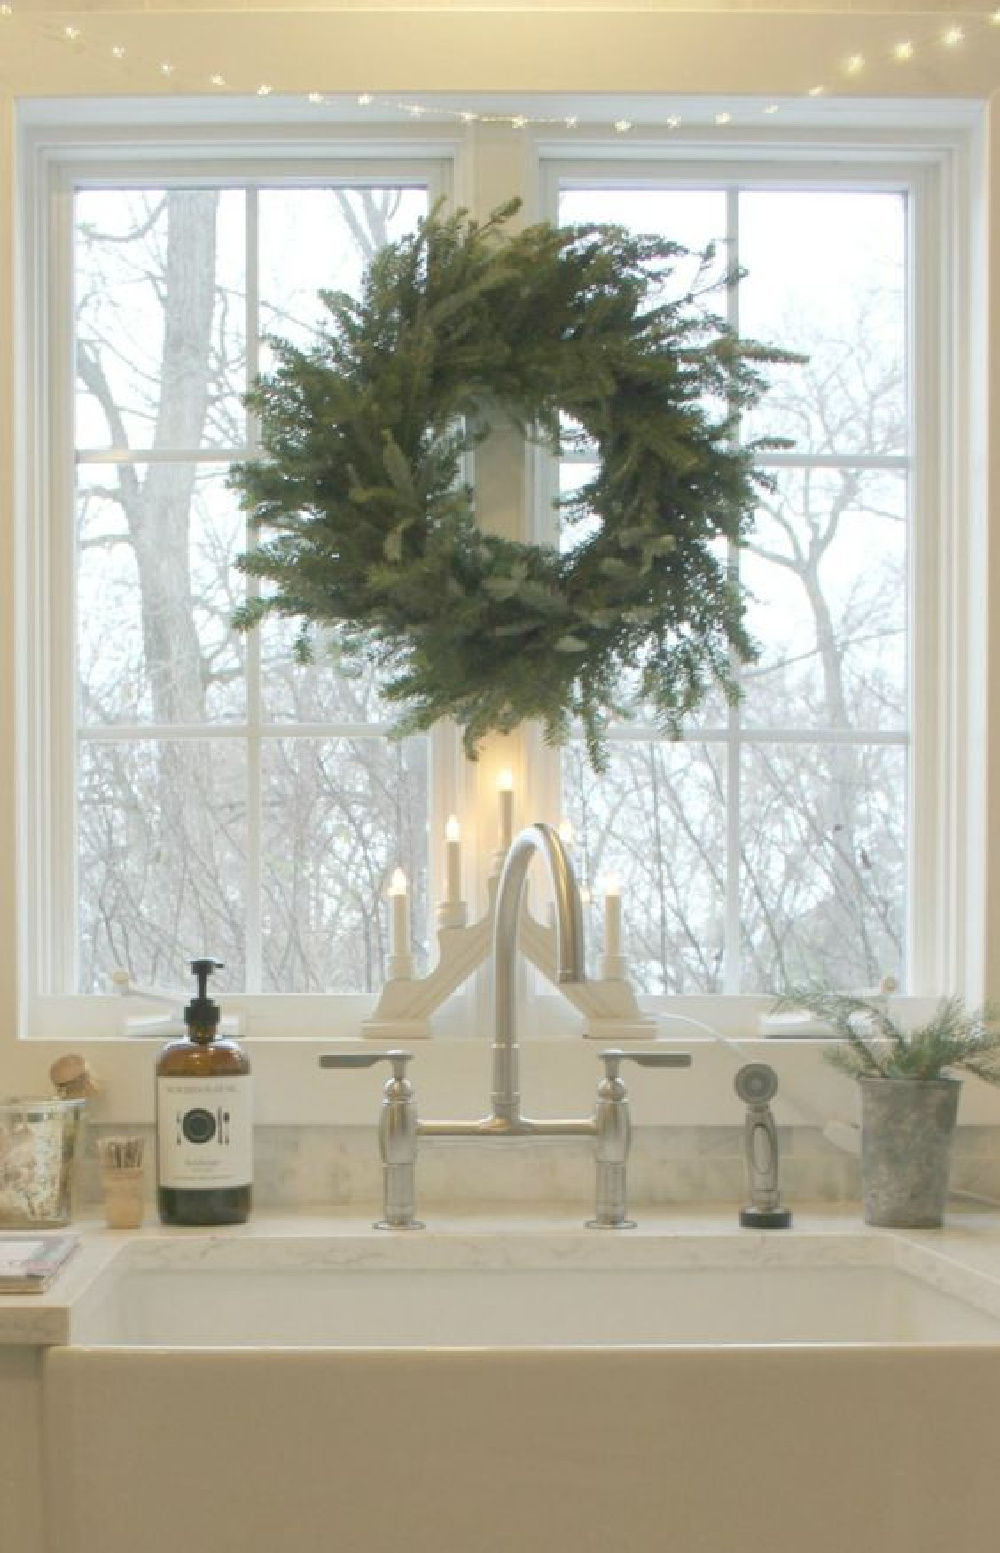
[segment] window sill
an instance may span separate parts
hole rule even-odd
[[[672,1002],[669,1016],[659,1018],[656,1038],[693,1055],[692,1069],[665,1073],[626,1071],[635,1125],[742,1126],[745,1111],[733,1091],[733,1075],[744,1061],[768,1061],[777,1071],[781,1085],[774,1111],[780,1126],[822,1126],[830,1120],[857,1121],[857,1086],[823,1060],[828,1041],[729,1034],[721,1005],[714,1008],[713,1026],[725,1039],[673,1021],[698,1017],[681,1013]],[[325,1006],[323,1026],[278,1036],[245,1037],[255,1076],[255,1120],[262,1125],[376,1125],[383,1081],[379,1072],[319,1074],[318,1055],[358,1041],[346,1018],[332,1017],[330,999],[307,999],[303,1002]],[[120,1020],[121,999],[58,1000],[64,1014],[57,1031],[49,1009],[41,1037],[17,1041],[7,1073],[11,1093],[46,1092],[50,1062],[69,1049],[83,1052],[104,1088],[91,1113],[98,1123],[147,1123],[153,1120],[153,1069],[162,1038],[109,1034],[110,1011]],[[602,1042],[554,1026],[547,1016],[562,1000],[542,998],[521,1042],[521,1086],[525,1112],[538,1117],[589,1115],[593,1110]],[[411,1075],[421,1116],[476,1117],[489,1111],[491,1084],[491,1041],[466,1037],[413,1041]],[[971,1080],[963,1088],[960,1125],[1000,1125],[1000,1091]],[[79,1021],[67,1016],[69,1004],[104,1006],[103,1032],[92,1008]],[[291,1013],[296,999],[275,999]],[[663,1016],[664,1010],[648,999],[648,1011]],[[369,1009],[371,999],[344,1000]],[[747,999],[722,1000],[743,1005],[745,1032]]]

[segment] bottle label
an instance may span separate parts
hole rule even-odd
[[[189,1189],[245,1186],[252,1182],[252,1132],[251,1079],[248,1074],[208,1078],[157,1078],[158,1181],[161,1187]]]

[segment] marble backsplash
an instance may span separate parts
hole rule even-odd
[[[531,1141],[497,1143],[421,1140],[417,1171],[417,1195],[420,1210],[487,1203],[590,1205],[594,1188],[593,1145],[587,1140]],[[365,1127],[259,1127],[255,1134],[254,1199],[259,1208],[377,1206],[382,1190],[376,1129]],[[731,1202],[738,1206],[747,1199],[743,1127],[636,1128],[629,1167],[629,1201],[633,1206]],[[779,1129],[781,1192],[786,1205],[859,1202],[859,1160],[828,1141],[820,1129],[802,1126]],[[1000,1203],[1000,1127],[964,1127],[957,1134],[951,1181],[952,1189]],[[92,1210],[101,1200],[96,1141],[103,1135],[121,1135],[123,1128],[89,1127],[76,1180],[80,1210]],[[153,1195],[155,1168],[153,1128],[131,1129],[146,1138],[146,1190]]]

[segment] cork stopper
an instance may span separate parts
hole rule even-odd
[[[55,1061],[50,1067],[49,1074],[52,1084],[61,1099],[91,1099],[99,1093],[100,1087],[85,1058],[77,1054],[66,1054]]]

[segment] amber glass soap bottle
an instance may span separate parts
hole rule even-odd
[[[207,993],[208,977],[222,964],[206,957],[190,963],[198,984],[197,995],[183,1013],[188,1035],[164,1046],[156,1066],[156,1093],[158,1204],[161,1222],[176,1225],[216,1225],[242,1223],[248,1219],[252,1197],[252,1124],[250,1063],[237,1042],[218,1037],[220,1009]]]

